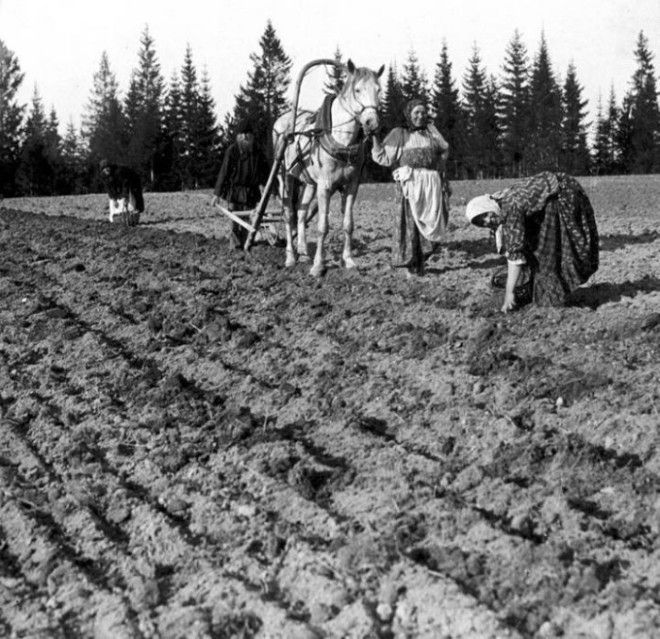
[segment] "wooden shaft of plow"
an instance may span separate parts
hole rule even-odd
[[[287,145],[283,144],[280,148],[273,164],[267,181],[261,196],[260,201],[251,219],[251,225],[250,230],[244,246],[244,251],[249,251],[251,248],[265,212],[268,204],[268,200],[273,187],[276,176],[284,156]]]
[[[328,64],[337,65],[336,60],[326,59],[318,59],[310,62],[303,66],[298,76],[295,88],[293,108],[293,117],[291,129],[278,152],[272,167],[258,206],[251,220],[253,228],[249,233],[244,246],[244,251],[249,251],[253,244],[262,219],[267,207],[269,197],[272,190],[276,175],[284,158],[285,152],[288,145],[294,138],[296,130],[296,122],[300,93],[300,89],[304,78],[309,69],[315,66],[323,64]]]
[[[216,205],[220,210],[223,213],[233,221],[246,229],[250,232],[253,232],[254,230],[253,226],[249,224],[246,220],[225,208],[220,205]]]

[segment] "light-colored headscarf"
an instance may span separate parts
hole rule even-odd
[[[486,194],[487,195],[478,196],[470,200],[467,205],[465,213],[469,222],[472,223],[474,219],[480,215],[490,212],[499,214],[501,211],[497,201],[493,199],[490,195]]]

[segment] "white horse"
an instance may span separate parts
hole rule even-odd
[[[306,224],[309,207],[316,193],[318,204],[318,242],[311,274],[319,278],[325,271],[324,245],[328,232],[328,215],[330,198],[335,191],[340,190],[342,198],[344,242],[342,261],[346,268],[354,268],[356,264],[352,255],[353,209],[364,159],[364,143],[358,139],[361,127],[365,134],[377,130],[379,123],[378,111],[380,90],[379,79],[383,72],[384,65],[376,72],[364,67],[356,68],[350,59],[345,68],[345,84],[338,96],[327,96],[320,110],[315,113],[299,109],[296,118],[296,132],[292,131],[293,123],[293,111],[283,114],[275,123],[273,129],[273,141],[276,152],[294,135],[294,141],[286,148],[281,178],[282,198],[285,213],[286,233],[286,267],[293,267],[297,261],[309,261],[306,234]],[[293,227],[297,217],[297,252],[293,243]]]

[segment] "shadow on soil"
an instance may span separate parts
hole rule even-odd
[[[476,240],[464,240],[447,242],[446,246],[447,250],[456,252],[463,251],[473,258],[479,258],[485,255],[495,253],[495,247],[488,237]]]
[[[613,251],[624,247],[630,245],[652,243],[660,238],[660,234],[658,231],[647,232],[639,235],[609,235],[600,237],[600,251]]]
[[[207,214],[209,215],[186,216],[172,217],[142,220],[140,222],[140,226],[160,226],[164,224],[178,222],[194,222],[201,219],[219,218],[219,215],[215,214]]]
[[[572,293],[569,301],[569,305],[574,306],[587,306],[595,309],[603,304],[610,302],[616,302],[620,301],[622,297],[633,297],[640,293],[644,293],[660,291],[660,278],[650,276],[646,276],[638,280],[632,282],[628,281],[618,284],[610,283],[602,283],[579,289]]]
[[[434,262],[432,266],[428,266],[426,269],[426,274],[441,274],[452,271],[467,269],[481,270],[490,269],[494,270],[506,264],[502,257],[498,257],[496,258],[492,258],[482,261],[470,261],[467,265],[463,264],[455,266],[442,266],[440,262]],[[488,281],[490,281],[490,277],[488,277]]]

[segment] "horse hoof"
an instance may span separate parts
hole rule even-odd
[[[347,269],[353,269],[357,268],[357,264],[353,259],[352,257],[348,257],[346,258],[342,258],[342,262],[344,267]]]
[[[294,255],[290,254],[288,254],[286,258],[285,264],[285,268],[293,268],[296,264],[296,259]]]
[[[322,264],[316,264],[311,268],[310,273],[313,277],[318,278],[322,277],[325,273],[326,270],[324,265]]]
[[[298,260],[302,263],[307,263],[311,261],[311,259],[309,256],[309,255],[304,254],[300,254]]]

